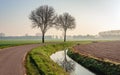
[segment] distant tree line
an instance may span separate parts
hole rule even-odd
[[[33,24],[32,25],[33,28],[40,28],[40,29],[42,33],[42,43],[46,42],[44,40],[45,34],[47,31],[49,29],[53,27],[56,27],[54,28],[59,29],[63,31],[64,35],[64,42],[66,42],[66,33],[68,29],[74,29],[76,25],[75,22],[75,18],[68,13],[64,13],[60,15],[56,16],[58,15],[56,14],[54,8],[50,6],[46,5],[42,5],[44,6],[41,6],[31,12],[29,19],[31,20]]]
[[[0,37],[4,37],[5,35],[5,33],[0,33]]]

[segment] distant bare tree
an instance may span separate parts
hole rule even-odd
[[[62,29],[64,33],[64,42],[66,42],[66,33],[68,29],[74,29],[76,25],[75,22],[75,18],[73,17],[68,13],[63,13],[63,15],[59,15],[56,20],[56,28],[58,29]]]
[[[30,15],[29,19],[32,20],[33,26],[31,27],[35,28],[36,27],[41,29],[42,35],[42,43],[44,43],[44,37],[47,30],[51,27],[52,27],[55,22],[55,17],[56,19],[54,8],[50,6],[46,5],[42,5],[44,6],[41,6],[35,10],[32,11]]]

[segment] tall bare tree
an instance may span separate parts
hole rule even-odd
[[[56,28],[58,29],[62,29],[64,33],[64,42],[66,42],[66,33],[68,29],[74,29],[76,25],[75,22],[75,18],[73,17],[68,13],[63,13],[63,15],[59,15],[56,20]]]
[[[41,6],[35,10],[32,11],[30,15],[29,19],[32,20],[33,26],[31,27],[35,28],[36,27],[41,29],[42,35],[42,43],[44,43],[44,37],[47,30],[54,25],[56,16],[55,17],[55,12],[53,7],[46,5],[42,5],[44,6]]]

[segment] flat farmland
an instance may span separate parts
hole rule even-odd
[[[87,55],[93,56],[99,58],[103,60],[108,60],[120,63],[120,41],[114,41],[112,42],[97,42],[89,44],[84,45],[80,44],[81,45],[74,46],[74,50],[79,53],[81,53]]]
[[[37,44],[42,42],[39,40],[0,40],[0,49],[6,48],[9,47],[21,45],[32,44]]]

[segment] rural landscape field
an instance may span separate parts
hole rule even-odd
[[[1,10],[0,17],[0,75],[120,75],[120,0],[60,0],[62,1],[54,0],[0,0],[0,12]]]

